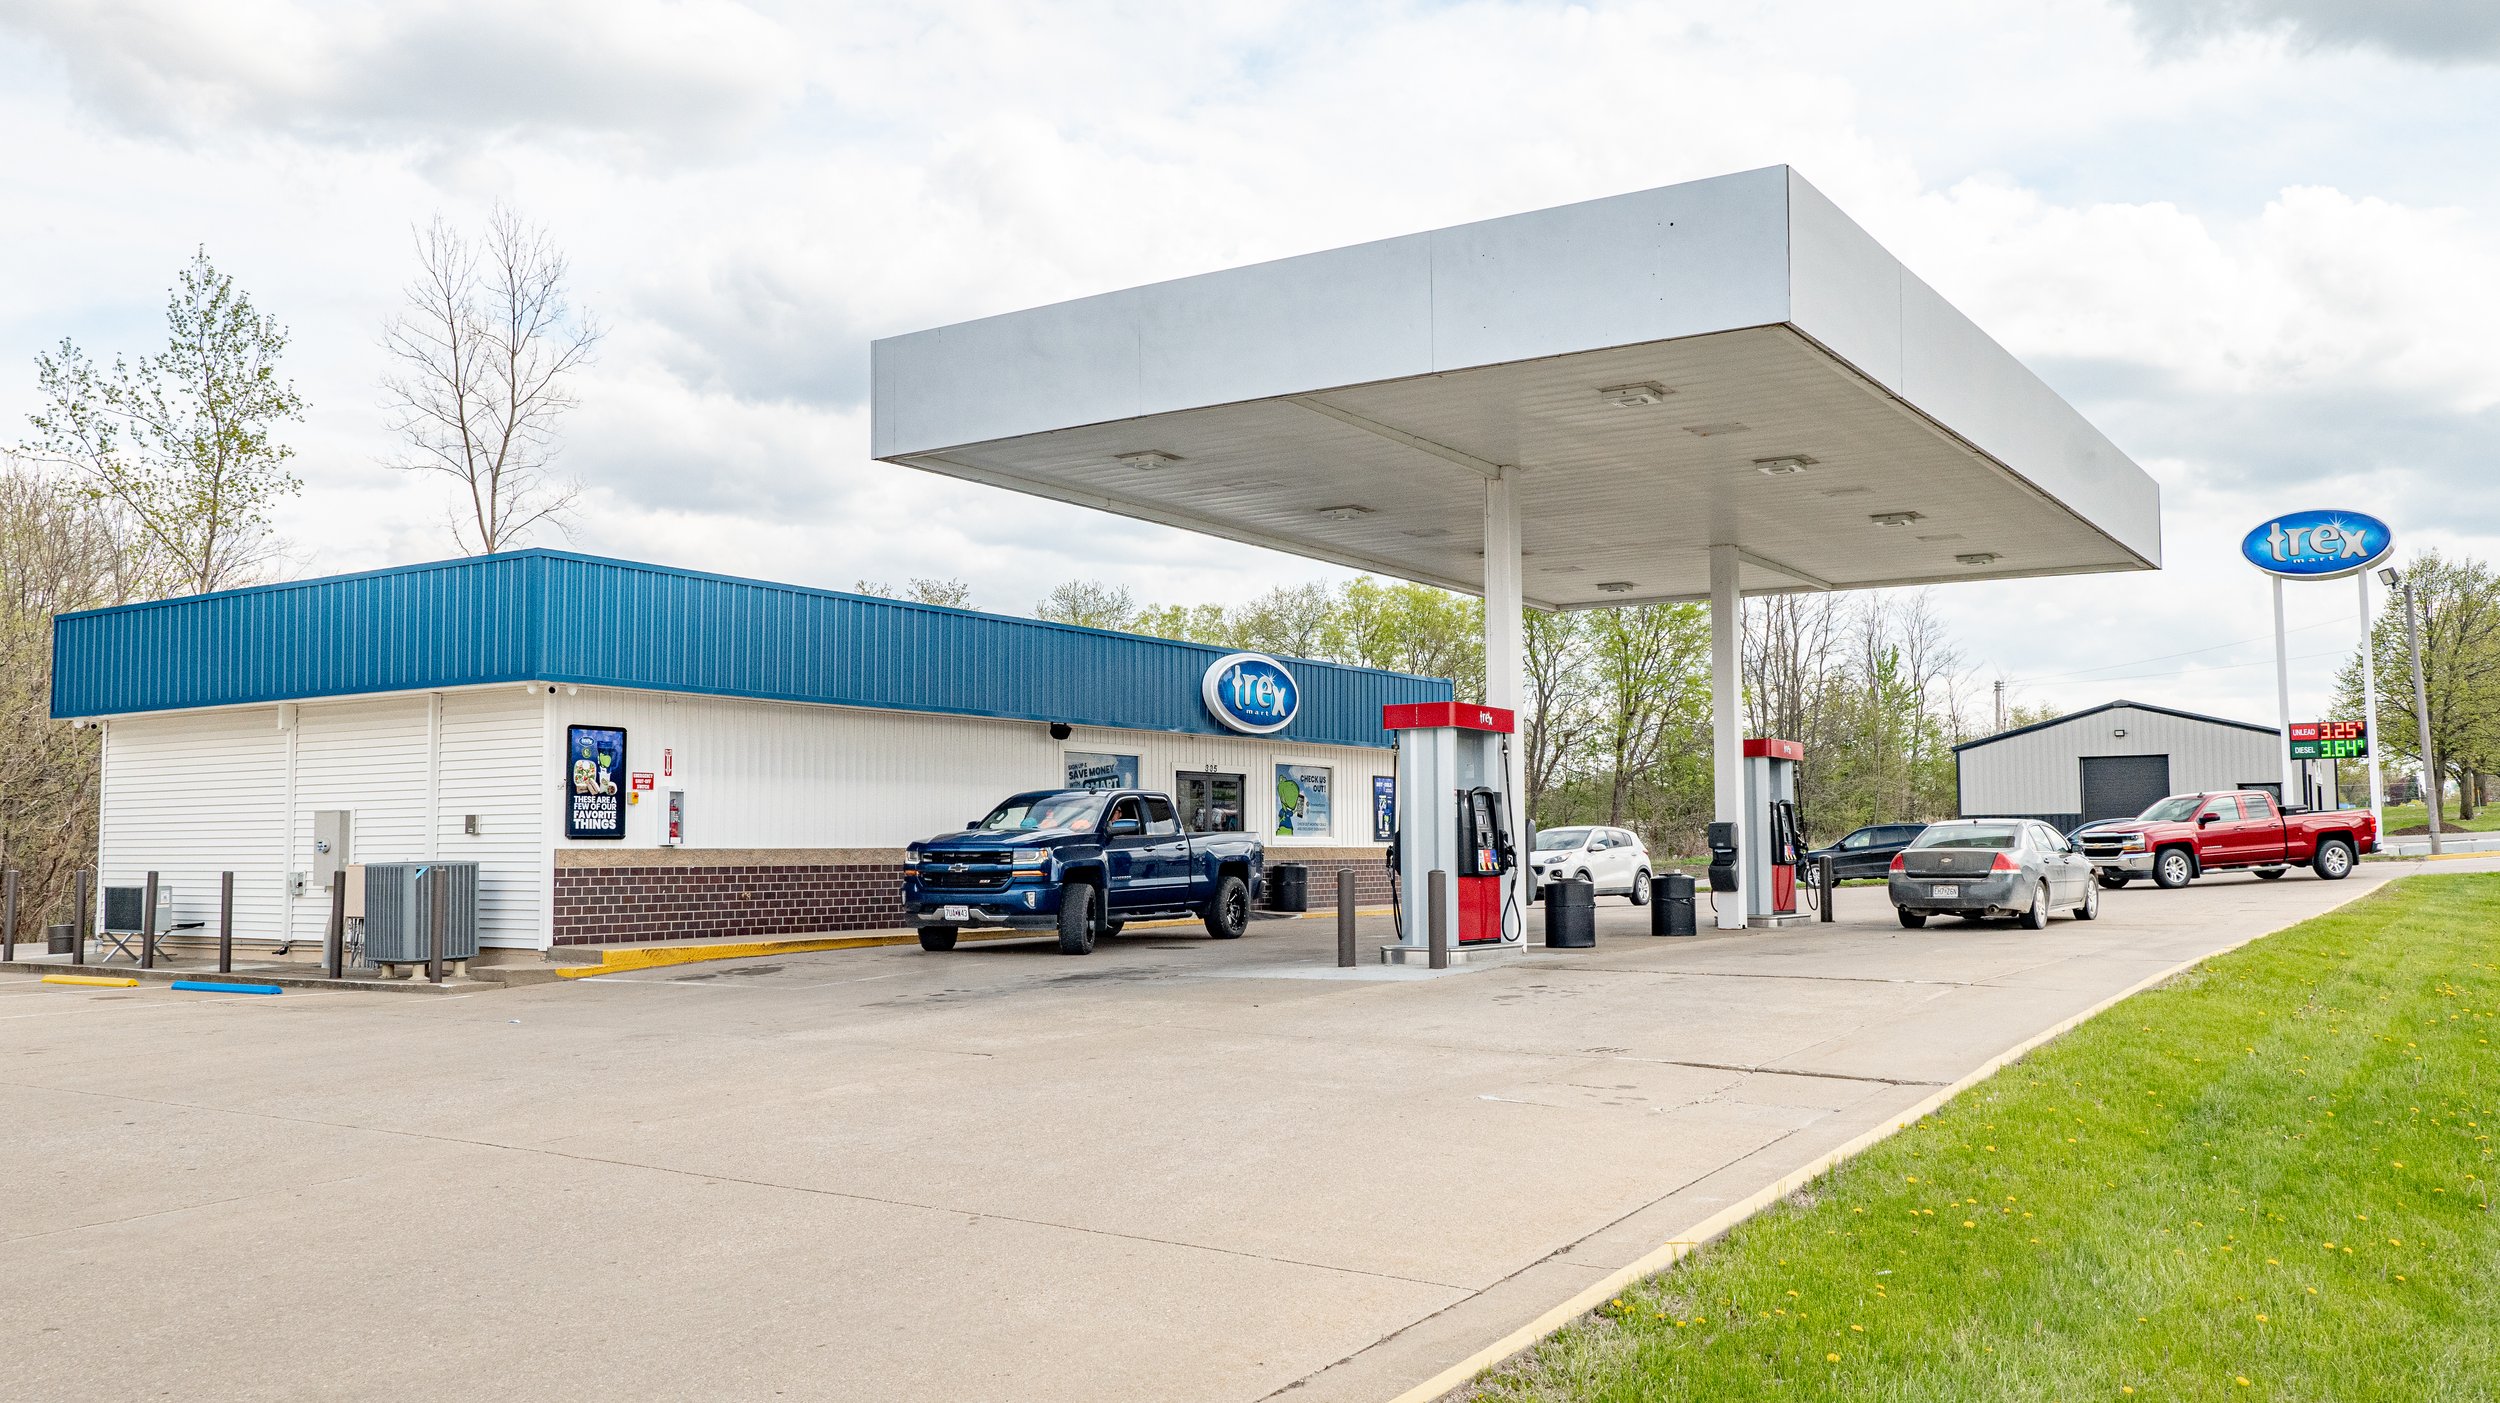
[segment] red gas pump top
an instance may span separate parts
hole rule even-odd
[[[1802,744],[1792,740],[1760,737],[1745,739],[1742,743],[1742,754],[1746,757],[1765,757],[1801,762],[1803,750]]]
[[[1454,702],[1385,705],[1383,709],[1383,727],[1394,730],[1446,727],[1507,734],[1515,731],[1515,713],[1510,709]]]

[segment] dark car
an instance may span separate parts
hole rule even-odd
[[[903,904],[925,950],[951,950],[965,927],[996,927],[1056,934],[1061,953],[1082,955],[1130,919],[1198,915],[1215,939],[1240,938],[1263,880],[1264,850],[1259,840],[1238,833],[1186,833],[1167,795],[1134,790],[1047,790],[1017,794],[960,832],[909,845],[903,885]]]
[[[1926,828],[1923,823],[1872,825],[1855,830],[1829,846],[1809,852],[1799,875],[1810,882],[1817,869],[1815,859],[1827,855],[1834,857],[1837,880],[1887,877],[1892,857],[1913,843]]]

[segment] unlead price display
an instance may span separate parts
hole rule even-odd
[[[2367,728],[2365,722],[2354,720],[2293,723],[2289,730],[2290,758],[2297,760],[2325,759],[2329,760],[2362,759],[2369,755]]]

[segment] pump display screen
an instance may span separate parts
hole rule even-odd
[[[2366,724],[2358,719],[2294,723],[2288,728],[2289,757],[2296,760],[2324,759],[2329,760],[2360,759],[2368,757],[2369,748]]]

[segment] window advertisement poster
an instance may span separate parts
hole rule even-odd
[[[1328,767],[1283,763],[1274,766],[1278,816],[1275,837],[1326,837],[1332,832],[1331,771]]]
[[[564,778],[567,838],[577,839],[624,839],[625,833],[623,785],[626,775],[626,731],[620,728],[575,725],[568,727],[568,766]]]
[[[1396,782],[1394,776],[1373,776],[1373,841],[1388,842],[1394,838],[1396,826],[1395,804]]]
[[[1072,788],[1105,790],[1114,789],[1133,789],[1139,787],[1139,757],[1134,755],[1076,752],[1065,752],[1065,783]]]

